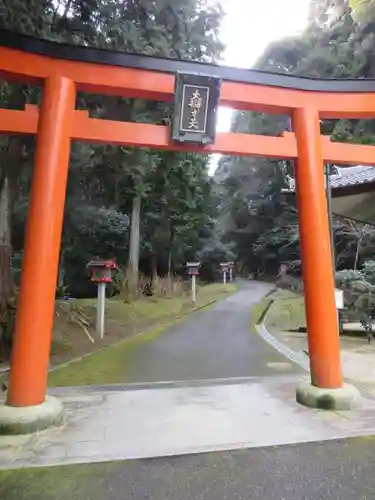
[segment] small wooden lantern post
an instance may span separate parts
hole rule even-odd
[[[92,270],[91,282],[97,283],[97,305],[96,328],[97,335],[102,339],[104,336],[105,310],[106,286],[109,283],[113,281],[112,274],[112,269],[118,269],[117,263],[113,260],[93,260],[88,263],[86,267]]]
[[[230,281],[232,278],[231,267],[231,263],[227,262],[228,263],[220,263],[221,270],[223,278],[223,284],[225,285],[227,282],[227,273],[230,272]]]
[[[199,274],[199,270],[200,264],[199,262],[187,262],[186,267],[187,267],[189,276],[191,276],[192,280],[191,279],[192,289],[192,301],[195,305],[196,301],[196,278]]]
[[[228,263],[229,265],[229,279],[231,283],[233,280],[233,274],[234,262],[230,262]]]

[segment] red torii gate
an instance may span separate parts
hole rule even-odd
[[[350,406],[354,392],[342,404],[341,395],[345,393],[341,372],[340,351],[323,171],[323,162],[375,165],[375,147],[332,143],[328,137],[321,136],[319,120],[323,118],[375,118],[375,81],[318,80],[121,53],[58,44],[0,30],[0,78],[7,81],[42,85],[44,90],[41,109],[27,105],[23,111],[0,109],[0,133],[37,134],[35,164],[26,235],[21,284],[15,330],[9,387],[5,409],[33,407],[45,404],[47,377],[62,226],[71,140],[186,151],[214,152],[237,155],[252,155],[295,160],[297,197],[312,386],[297,389],[297,399],[308,405],[319,405],[320,394],[339,399],[337,405]],[[80,91],[163,101],[173,101],[175,76],[178,71],[200,73],[221,77],[220,104],[237,109],[291,115],[293,130],[277,137],[221,132],[211,146],[183,145],[172,141],[169,126],[124,122],[90,118],[87,112],[75,109],[76,92]]]

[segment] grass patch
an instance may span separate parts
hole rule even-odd
[[[11,470],[0,470],[0,498],[4,500],[66,500],[67,498],[82,499],[87,498],[87,491],[90,490],[90,485],[99,473],[105,475],[113,466],[110,462],[109,464],[66,466],[35,468],[28,469],[24,468]]]
[[[270,296],[264,298],[254,306],[251,310],[252,324],[255,325],[260,324],[273,301],[273,298]]]
[[[274,303],[267,317],[267,327],[288,331],[297,329],[300,327],[305,327],[306,325],[304,298],[303,296],[286,290],[278,290],[274,296]]]
[[[107,319],[115,321],[119,328],[126,325],[131,319],[134,327],[133,336],[105,347],[98,351],[86,356],[82,359],[68,364],[49,373],[48,382],[49,387],[64,386],[110,384],[124,382],[126,367],[138,348],[144,344],[155,340],[170,326],[194,309],[221,299],[236,291],[237,287],[233,284],[224,285],[212,284],[200,288],[197,295],[197,304],[193,305],[188,297],[167,298],[159,299],[142,299],[128,304],[117,298],[108,301]],[[142,335],[134,336],[143,330],[136,326],[141,324],[154,324],[155,328]],[[94,300],[81,301],[86,308],[94,307]]]
[[[164,326],[155,329],[145,334],[130,339],[126,339],[119,343],[109,346],[98,352],[89,355],[80,360],[71,362],[70,364],[49,373],[48,382],[48,387],[84,385],[94,385],[118,383],[123,381],[124,371],[127,361],[133,354],[135,350],[143,344],[157,339],[162,334],[166,327]]]
[[[225,297],[238,291],[238,287],[235,283],[230,283],[225,285],[218,283],[207,285],[198,289],[198,293],[197,300],[198,304],[203,302],[205,303],[209,301],[215,300],[219,300]]]
[[[306,325],[304,300],[303,296],[294,293],[290,291],[278,289],[265,297],[253,307],[251,311],[252,317],[252,324],[255,325],[260,324],[267,316],[267,326],[282,330],[291,330]]]
[[[210,301],[218,300],[238,290],[236,284],[229,284],[225,286],[221,284],[212,284],[198,287],[196,305],[192,304],[189,295],[184,295],[176,297],[155,298],[157,297],[142,298],[128,303],[124,302],[123,297],[116,297],[106,301],[106,319],[115,321],[121,325],[128,325],[130,320],[136,322],[140,320],[156,321],[174,318],[195,307],[199,307]],[[95,318],[96,304],[96,299],[81,299],[77,301],[77,305],[83,308],[90,318]]]
[[[177,315],[181,313],[188,301],[186,299],[178,297],[164,298],[143,298],[127,303],[120,297],[116,297],[107,301],[106,306],[106,320],[114,320],[119,324],[123,324],[128,323],[130,319],[142,319],[157,320],[161,318],[165,318]],[[79,305],[88,311],[92,310],[92,314],[89,313],[90,318],[94,316],[96,308],[96,299],[84,299],[77,301]]]

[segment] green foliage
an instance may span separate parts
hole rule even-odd
[[[207,239],[203,240],[203,246],[198,255],[198,259],[201,264],[200,273],[203,280],[211,281],[217,278],[221,278],[220,263],[225,262],[234,262],[236,258],[236,255],[234,251],[234,245],[223,241],[217,231],[214,231]]]
[[[201,239],[211,226],[215,208],[212,204],[210,193],[210,184],[206,168],[207,158],[195,154],[166,152],[160,159],[153,177],[153,197],[145,198],[142,225],[142,233],[145,237],[143,244],[144,251],[150,255],[160,254],[160,263],[162,272],[166,270],[168,257],[181,266],[188,260],[194,258],[201,245]]]
[[[143,272],[150,273],[153,266],[161,273],[182,272],[186,259],[195,257],[213,224],[215,209],[207,172],[208,157],[203,156],[114,146],[74,143],[72,147],[60,268],[63,284],[71,294],[82,296],[94,293],[86,274],[85,265],[93,257],[116,257],[119,264],[126,265],[128,258],[129,232],[129,217],[134,196],[142,197],[140,266]],[[222,14],[221,8],[203,0],[162,0],[122,2],[115,0],[0,0],[0,25],[12,30],[62,42],[179,59],[217,62],[224,47],[217,36]],[[0,144],[0,175],[15,176],[13,196],[17,201],[13,210],[12,235],[14,250],[21,256],[34,152],[34,141],[23,137],[2,140]],[[108,96],[99,96],[80,93],[77,99],[77,108],[89,110],[91,116],[115,120],[166,124],[170,122],[172,109],[170,104]],[[40,103],[39,89],[3,84],[0,88],[0,105],[20,109],[27,103]]]
[[[351,14],[354,20],[359,23],[366,23],[369,15],[373,15],[375,12],[375,2],[372,0],[349,0],[349,5],[351,9]]]
[[[96,292],[96,286],[92,285],[88,277],[86,265],[90,259],[114,258],[119,262],[123,260],[127,247],[126,243],[129,224],[129,217],[111,208],[75,205],[74,210],[67,211],[64,227],[62,254],[62,263],[64,270],[64,280],[67,290],[74,296],[93,296]]]
[[[339,287],[343,289],[345,294],[345,303],[350,310],[354,313],[356,318],[359,319],[365,328],[371,330],[375,320],[375,261],[365,261],[362,270],[342,270],[336,274],[336,281]]]
[[[235,244],[235,252],[242,263],[251,273],[277,273],[280,263],[280,251],[286,260],[298,258],[298,229],[294,207],[289,207],[284,198],[282,191],[286,184],[285,175],[292,167],[285,162],[281,162],[265,159],[242,157],[223,157],[220,161],[215,177],[217,185],[216,190],[221,196],[219,224],[229,240]],[[275,136],[280,134],[289,127],[288,117],[282,116],[271,117],[266,114],[237,112],[231,128],[237,132],[245,132]]]
[[[293,175],[293,167],[290,163],[250,158],[237,158],[223,157],[220,162],[215,177],[218,191],[222,199],[220,205],[220,226],[229,240],[234,242],[238,258],[249,271],[276,275],[281,265],[299,262],[299,238],[296,211],[292,200],[284,197],[285,175]],[[259,70],[321,78],[375,78],[375,1],[364,1],[350,7],[347,0],[315,0],[310,2],[309,25],[302,35],[288,38],[270,44],[254,66]],[[337,268],[360,267],[365,260],[371,258],[375,250],[374,232],[371,227],[352,221],[335,218],[334,223]],[[324,120],[321,124],[322,134],[330,135],[333,141],[367,144],[375,144],[375,120]],[[235,115],[232,125],[234,131],[277,136],[290,127],[289,120],[285,117],[238,111]],[[352,16],[352,8],[366,12],[360,19]]]

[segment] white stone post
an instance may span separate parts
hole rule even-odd
[[[98,283],[97,304],[96,332],[100,339],[103,339],[104,335],[105,315],[105,310],[106,288],[106,284],[107,283],[103,282]]]
[[[192,301],[195,305],[196,301],[196,277],[193,273],[192,278]]]

